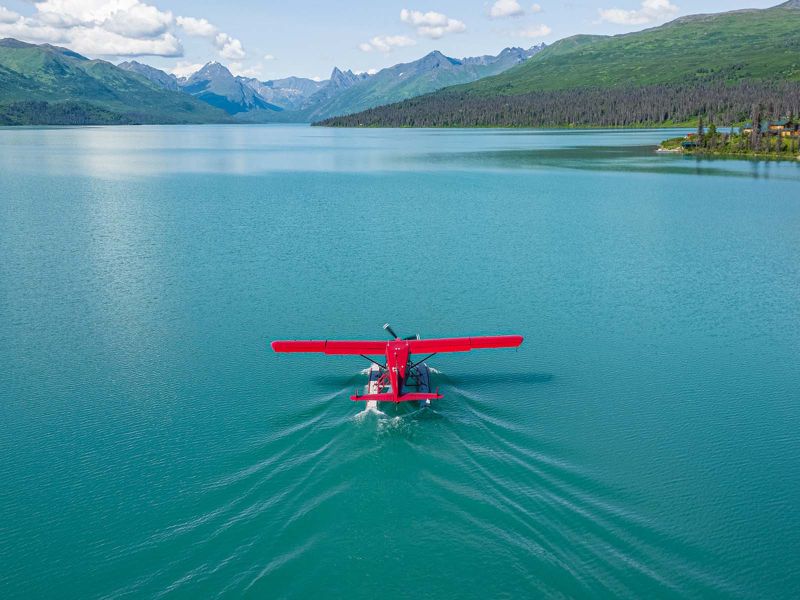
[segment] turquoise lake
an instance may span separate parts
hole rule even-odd
[[[295,126],[189,126],[0,129],[0,598],[585,598],[797,598],[800,586],[800,163],[688,158],[653,152],[666,131],[337,130]],[[430,361],[444,399],[428,410],[362,416],[348,397],[365,383],[359,358],[273,354],[267,343],[281,338],[383,338],[387,320],[403,335],[430,337],[519,333],[526,337],[522,348],[437,356]]]

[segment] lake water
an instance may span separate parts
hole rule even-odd
[[[0,596],[5,598],[250,597],[278,598],[718,597],[791,598],[800,595],[800,405],[800,164],[657,156],[653,145],[674,131],[333,130],[290,126],[202,126],[0,130]],[[359,357],[274,355],[266,344],[276,338],[376,338],[388,319],[402,335],[441,336],[520,333],[527,337],[522,349],[439,356],[430,361],[445,399],[420,412],[362,416],[348,397],[365,382]]]

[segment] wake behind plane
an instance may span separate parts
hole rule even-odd
[[[400,339],[388,323],[383,327],[393,339],[389,341],[370,341],[364,340],[342,341],[320,340],[298,341],[272,341],[271,346],[274,351],[280,353],[320,353],[328,355],[350,355],[361,356],[372,363],[367,394],[351,396],[352,401],[375,402],[392,402],[397,404],[405,402],[429,402],[444,397],[437,391],[432,393],[430,383],[430,369],[426,361],[440,353],[468,352],[476,349],[517,348],[523,343],[523,336],[516,335],[464,337],[429,339],[421,339],[419,335]],[[413,355],[424,355],[422,359],[414,360]],[[383,360],[372,358],[382,356]]]

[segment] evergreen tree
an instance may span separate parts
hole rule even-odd
[[[706,131],[710,112],[714,112],[714,120],[724,123],[746,121],[758,109],[758,118],[753,119],[756,127],[767,112],[764,106],[775,105],[783,108],[785,114],[791,109],[793,114],[800,114],[800,81],[745,81],[733,84],[721,81],[662,84],[641,87],[587,88],[533,92],[516,95],[487,96],[457,91],[444,92],[413,98],[399,103],[377,107],[360,113],[328,119],[320,124],[335,126],[437,127],[450,126],[507,126],[530,127],[659,125],[667,119],[673,122],[683,122],[695,119],[702,115]],[[745,143],[749,147],[760,134],[757,130],[752,136],[747,133]]]

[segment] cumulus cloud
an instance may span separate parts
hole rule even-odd
[[[127,10],[119,10],[112,12],[103,23],[101,28],[125,37],[134,38],[155,39],[167,33],[168,29],[173,22],[173,16],[171,12],[162,12],[152,6],[138,3],[133,5]]]
[[[533,4],[531,8],[531,12],[534,13],[538,13],[542,12],[543,9],[542,9],[541,5],[537,4]]]
[[[183,55],[183,47],[176,33],[179,29],[188,35],[208,39],[216,48],[220,56],[229,60],[242,60],[246,54],[239,40],[219,30],[205,19],[181,16],[175,17],[172,12],[163,10],[140,0],[44,0],[33,2],[36,11],[30,16],[22,16],[0,5],[0,37],[12,37],[35,43],[47,42],[66,46],[80,53],[92,56],[157,56],[174,57]]]
[[[229,60],[240,60],[246,57],[241,41],[232,37],[225,33],[219,33],[215,38],[215,44],[219,51],[220,56]]]
[[[271,54],[267,54],[263,56],[263,60],[267,61],[271,61],[275,60],[275,56]]]
[[[198,63],[192,63],[188,61],[180,61],[168,71],[178,77],[186,77],[200,70],[205,65]]]
[[[493,18],[516,17],[524,15],[524,11],[518,0],[496,0],[489,10],[489,16]]]
[[[548,36],[553,30],[548,26],[543,24],[541,25],[536,25],[518,30],[513,33],[518,37],[529,38],[540,38]]]
[[[385,53],[391,52],[394,48],[412,46],[416,44],[415,40],[409,37],[401,35],[395,36],[376,36],[372,38],[367,42],[359,44],[359,48],[365,52],[371,52],[375,51]]]
[[[183,16],[178,16],[176,22],[183,30],[188,35],[207,39],[213,43],[217,49],[221,57],[230,60],[237,61],[245,58],[246,54],[243,48],[241,41],[224,32],[220,32],[217,27],[204,18],[199,18]]]
[[[229,70],[236,76],[238,76],[260,80],[264,79],[263,65],[259,63],[250,66],[246,66],[239,62],[233,62],[228,65]]]
[[[600,19],[610,23],[628,25],[638,25],[645,24],[667,20],[672,17],[678,12],[679,8],[668,0],[644,0],[638,10],[628,10],[616,8],[606,9],[599,9]]]
[[[14,23],[20,19],[20,15],[8,9],[3,6],[0,6],[0,24],[9,24]]]
[[[218,30],[204,18],[196,18],[192,17],[178,16],[176,20],[177,24],[189,35],[199,37],[212,38],[216,36]]]
[[[5,9],[0,10],[0,36],[9,36],[33,42],[47,42],[65,45],[80,53],[92,55],[121,56],[155,55],[162,56],[180,56],[184,52],[181,43],[169,29],[174,22],[173,14],[137,0],[46,0],[34,3],[35,13],[29,17],[22,16]]]
[[[400,15],[400,20],[415,28],[418,35],[434,39],[438,39],[449,33],[460,33],[466,30],[466,26],[462,21],[450,18],[443,14],[431,11],[425,13],[415,10],[402,9]]]

